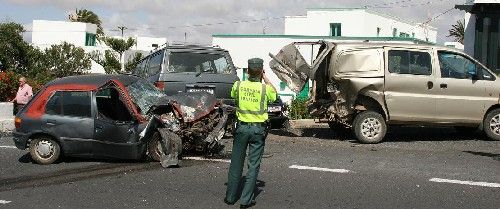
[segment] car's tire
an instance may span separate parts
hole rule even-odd
[[[60,145],[54,140],[48,137],[39,137],[32,140],[31,140],[29,148],[30,153],[31,157],[36,163],[44,165],[51,164],[55,162],[59,157],[61,153]]]
[[[163,152],[161,144],[161,135],[159,132],[155,132],[151,137],[151,139],[148,144],[148,156],[149,156],[151,160],[159,162],[161,160],[162,152]]]
[[[382,115],[378,113],[373,111],[368,110],[360,113],[355,116],[353,123],[353,127],[355,135],[358,141],[362,143],[377,143],[383,140],[387,131],[387,127],[384,119]]]
[[[500,142],[500,109],[497,108],[489,112],[488,113],[485,117],[483,123],[483,129],[488,137],[494,140],[499,140]]]

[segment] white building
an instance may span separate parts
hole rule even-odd
[[[444,46],[450,47],[462,50],[464,50],[464,45],[459,42],[444,42]]]
[[[466,11],[464,28],[465,26],[464,43],[465,47],[464,51],[484,64],[492,70],[496,70],[497,73],[500,73],[500,0],[477,0],[473,1],[468,1],[463,5],[457,5],[454,7]]]
[[[257,57],[264,59],[265,63],[269,63],[271,59],[268,54],[277,54],[282,47],[292,42],[297,42],[325,40],[330,41],[338,40],[347,41],[393,42],[414,43],[432,43],[436,41],[437,32],[435,28],[407,21],[394,17],[378,13],[365,9],[309,9],[306,16],[300,16],[286,17],[285,22],[285,34],[281,35],[251,34],[216,34],[212,36],[213,38],[212,44],[228,50],[236,67],[241,68],[247,68],[247,59]],[[265,65],[266,74],[274,84],[283,100],[288,101],[295,98],[296,94],[286,87],[286,84],[280,81],[274,73]],[[304,57],[307,61],[311,62],[311,58],[314,57],[318,49],[307,46],[302,46],[301,50]],[[239,79],[245,79],[243,70],[239,68],[238,73]],[[309,89],[306,87],[305,92]]]
[[[362,37],[393,37],[414,38],[435,43],[437,35],[436,28],[426,25],[405,20],[395,17],[363,8],[313,8],[308,10],[306,16],[291,16],[285,18],[285,35],[331,36]]]
[[[97,26],[93,24],[77,22],[59,21],[33,20],[32,39],[32,44],[42,50],[48,48],[52,45],[60,44],[66,42],[82,48],[89,53],[94,51],[98,51],[104,54],[104,50],[112,49],[101,42],[97,41],[96,36]],[[134,51],[139,51],[146,54],[157,47],[167,42],[167,38],[144,37],[134,36],[136,43],[126,55],[134,54]],[[92,61],[91,73],[105,73],[104,68],[97,63]],[[117,36],[116,38],[121,38],[121,36]]]

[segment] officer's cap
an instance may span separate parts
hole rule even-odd
[[[253,58],[248,60],[248,68],[251,69],[263,69],[263,63],[264,61],[262,59],[258,58]]]

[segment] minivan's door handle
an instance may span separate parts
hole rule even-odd
[[[428,81],[427,83],[427,87],[428,89],[432,89],[433,87],[433,82],[432,81]]]
[[[447,88],[447,84],[442,83],[441,85],[440,83],[440,88],[445,89]]]

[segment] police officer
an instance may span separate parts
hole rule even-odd
[[[234,204],[238,199],[237,195],[239,183],[241,177],[246,154],[247,147],[249,148],[248,159],[248,169],[240,200],[240,208],[247,208],[255,205],[254,192],[262,158],[267,132],[266,121],[268,120],[267,107],[267,103],[275,101],[277,96],[276,90],[265,75],[263,69],[263,60],[259,58],[253,58],[248,60],[248,71],[249,77],[248,81],[237,81],[233,86],[231,92],[231,97],[235,99],[237,103],[237,109],[236,114],[238,121],[234,137],[231,160],[228,176],[226,195],[224,202],[230,205]],[[261,84],[263,79],[266,84]]]

